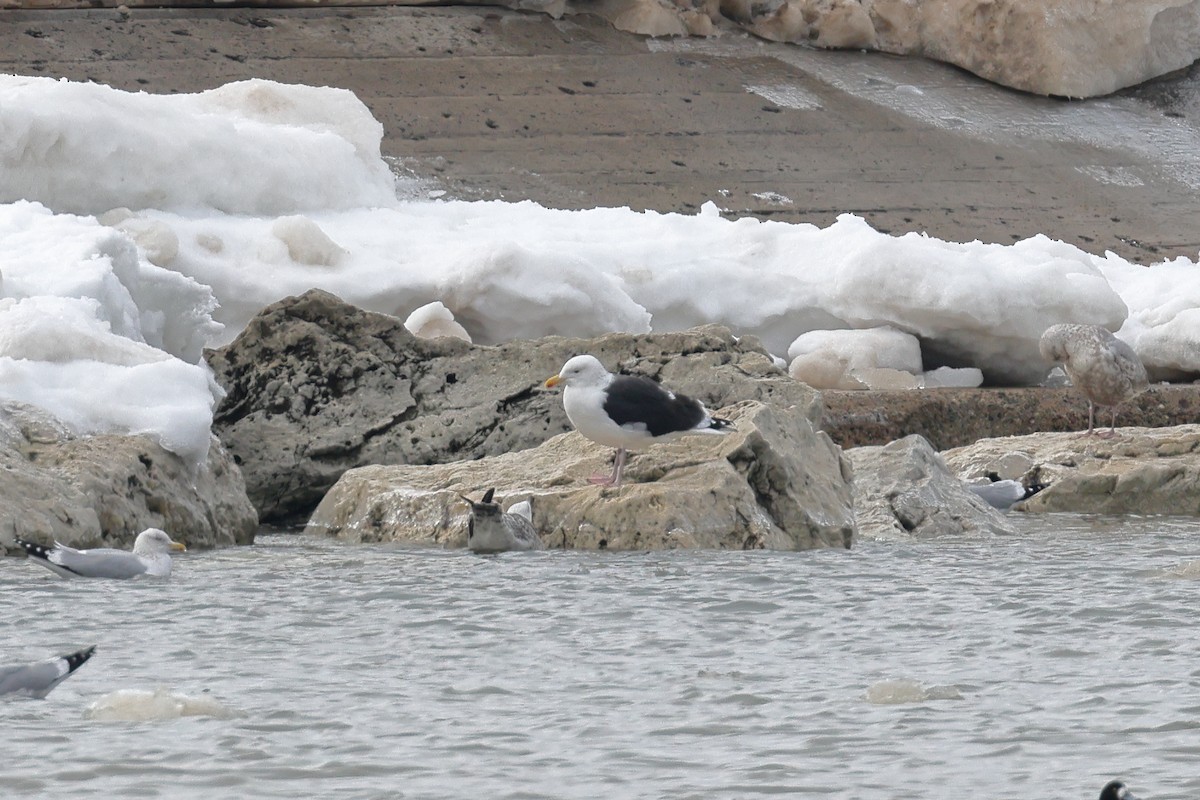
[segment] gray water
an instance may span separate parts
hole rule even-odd
[[[551,552],[480,558],[465,552],[342,543],[293,535],[263,535],[254,547],[182,555],[169,582],[65,582],[21,559],[0,559],[5,636],[2,663],[33,659],[93,642],[101,646],[95,658],[44,700],[0,700],[0,797],[320,798],[750,798],[762,796],[856,798],[1095,798],[1104,781],[1119,775],[1147,800],[1200,798],[1200,663],[1195,615],[1200,566],[1197,520],[1022,517],[1023,535],[904,544],[864,542],[851,551],[615,553]]]

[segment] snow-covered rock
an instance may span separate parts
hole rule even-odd
[[[788,347],[789,375],[817,389],[857,389],[882,388],[874,383],[895,383],[876,372],[882,370],[906,372],[913,381],[922,371],[920,344],[915,336],[887,327],[867,329],[811,331],[801,335]]]
[[[720,0],[720,13],[764,39],[830,48],[866,49],[931,58],[951,63],[996,83],[1036,94],[1079,98],[1104,95],[1187,66],[1200,57],[1200,3],[1195,0],[772,0]],[[701,27],[686,24],[692,13],[691,3],[660,0],[626,0],[620,4],[601,4],[598,10],[618,29],[654,36],[704,33]],[[577,0],[570,6],[577,11],[592,10],[596,4]]]
[[[433,301],[414,310],[405,320],[404,327],[415,336],[428,339],[442,337],[452,337],[471,343],[472,339],[467,331],[459,324],[450,310],[441,301]]]
[[[258,520],[233,457],[216,442],[207,451],[204,463],[197,466],[168,451],[147,436],[115,435],[75,436],[66,425],[40,409],[18,403],[0,402],[0,469],[5,477],[0,483],[0,552],[13,548],[13,537],[48,543],[54,541],[77,547],[113,546],[128,549],[138,533],[149,526],[164,529],[175,539],[197,549],[253,543]]]

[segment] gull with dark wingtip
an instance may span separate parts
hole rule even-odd
[[[136,539],[132,552],[112,548],[78,549],[58,543],[51,547],[17,538],[14,542],[25,550],[30,560],[64,578],[93,578],[128,579],[142,576],[167,577],[171,574],[172,564],[170,551],[186,551],[185,545],[174,541],[161,529],[149,528],[140,533]]]
[[[530,500],[515,504],[509,512],[504,512],[499,503],[494,502],[494,488],[488,489],[480,501],[473,501],[464,496],[460,495],[471,507],[471,514],[468,523],[468,548],[476,553],[487,554],[515,551],[543,550],[544,546],[532,523],[532,506]]]
[[[25,695],[40,699],[45,697],[57,686],[91,658],[96,648],[95,644],[84,649],[30,664],[0,667],[0,695]]]
[[[723,434],[734,428],[729,421],[712,417],[701,402],[672,391],[647,377],[610,374],[597,358],[584,354],[568,359],[558,374],[546,380],[545,387],[564,386],[563,401],[568,418],[579,433],[596,443],[616,448],[614,467],[611,476],[593,475],[588,481],[600,485],[620,487],[628,449],[639,449],[656,442],[668,441],[686,434]]]

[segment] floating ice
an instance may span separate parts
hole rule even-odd
[[[87,719],[108,722],[135,722],[162,721],[199,716],[225,719],[240,716],[239,712],[211,698],[190,696],[161,688],[153,690],[123,689],[105,695],[87,706],[85,713]]]
[[[932,700],[953,700],[962,699],[961,692],[954,686],[944,685],[926,686],[916,681],[908,679],[878,681],[867,688],[865,698],[869,703],[879,705],[890,705],[925,702]]]

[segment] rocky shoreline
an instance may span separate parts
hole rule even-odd
[[[0,543],[13,552],[12,536],[84,546],[127,546],[142,527],[162,527],[194,549],[251,543],[258,522],[307,523],[306,531],[357,541],[399,541],[449,547],[464,547],[467,506],[461,496],[494,488],[505,507],[532,498],[535,528],[549,547],[610,549],[851,547],[856,538],[928,537],[953,533],[1012,533],[1004,515],[980,501],[963,480],[1005,478],[1048,487],[1015,507],[1028,513],[1053,511],[1200,516],[1200,425],[1194,424],[1200,386],[1158,386],[1120,419],[1132,423],[1111,440],[1080,435],[1084,403],[1068,389],[945,389],[898,392],[818,392],[790,378],[751,337],[738,338],[719,326],[665,334],[612,334],[590,340],[553,337],[483,347],[450,338],[417,339],[396,318],[360,309],[315,289],[266,307],[233,343],[205,355],[226,395],[217,412],[207,464],[194,468],[143,436],[74,437],[43,411],[10,403],[0,409],[0,456],[9,475]],[[586,476],[606,470],[612,452],[572,432],[558,393],[540,387],[568,356],[593,352],[614,368],[659,379],[736,421],[736,433],[723,437],[689,437],[631,457],[627,485],[617,490],[589,485]]]

